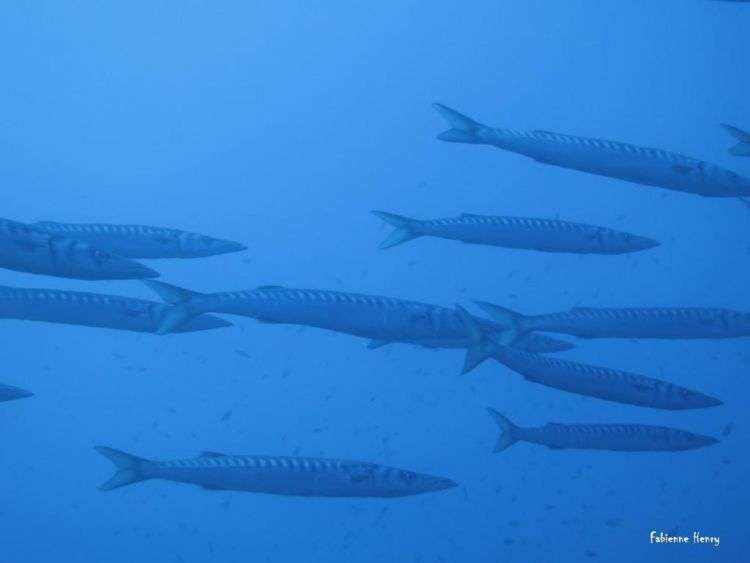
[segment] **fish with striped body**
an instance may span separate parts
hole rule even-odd
[[[471,315],[458,305],[458,310],[474,343],[468,350],[463,373],[469,372],[486,359],[491,358],[519,374],[527,380],[552,388],[614,402],[668,410],[680,410],[704,408],[722,405],[722,401],[708,395],[658,379],[614,369],[543,356],[496,343],[484,336]]]
[[[78,325],[138,332],[155,333],[169,307],[162,303],[111,295],[49,289],[35,289],[0,286],[0,318]],[[177,328],[176,332],[190,332],[230,326],[230,322],[208,315],[199,315]]]
[[[506,417],[491,407],[488,411],[502,431],[494,449],[495,453],[502,451],[519,441],[533,443],[546,446],[551,449],[585,449],[635,452],[652,451],[682,451],[700,448],[718,443],[716,438],[667,427],[636,424],[569,424],[549,423],[541,427],[521,427],[514,424]]]
[[[378,248],[386,249],[421,236],[428,236],[461,241],[467,243],[559,253],[593,254],[612,255],[629,253],[653,248],[661,244],[651,239],[602,227],[558,220],[516,217],[463,214],[457,217],[426,220],[414,219],[380,211],[372,211],[376,215],[396,228]]]
[[[32,397],[34,395],[32,392],[13,386],[8,385],[0,384],[0,402],[12,401],[15,400]]]
[[[454,310],[423,303],[386,297],[326,290],[294,289],[275,286],[263,286],[250,290],[203,294],[161,282],[143,281],[172,306],[163,318],[159,333],[166,334],[197,314],[210,312],[247,316],[262,322],[311,326],[370,339],[370,348],[376,348],[394,342],[408,343],[433,348],[465,348],[469,344],[462,319]],[[539,352],[567,350],[572,346],[568,343],[546,338],[519,338],[513,345]],[[490,321],[478,319],[481,329],[489,333],[504,333],[503,328]]]
[[[171,258],[191,258],[204,257],[246,250],[246,246],[240,243],[181,230],[141,225],[131,225],[72,223],[64,223],[49,221],[36,222],[34,227],[49,233],[74,238],[123,257],[146,259]]]
[[[545,131],[519,131],[488,127],[441,104],[434,104],[435,108],[450,125],[450,129],[438,135],[438,139],[450,142],[490,145],[530,157],[539,162],[636,183],[711,197],[750,197],[750,179],[716,165],[665,150],[638,146],[626,143],[561,134]]]
[[[141,279],[159,276],[158,272],[127,258],[116,255],[82,241],[46,232],[25,224],[5,219],[0,219],[0,267],[16,271],[75,279],[96,280]]]
[[[171,461],[150,461],[107,447],[96,447],[97,451],[111,461],[118,469],[114,476],[100,487],[104,492],[149,479],[160,479],[197,485],[210,490],[226,490],[306,497],[403,497],[453,488],[458,484],[448,479],[365,462],[333,459],[268,456],[228,455],[212,452],[205,452],[197,458]]]
[[[562,333],[584,338],[637,338],[670,339],[731,338],[750,336],[750,313],[718,308],[608,308],[574,307],[568,311],[543,315],[525,316],[509,309],[485,302],[476,302],[490,317],[516,337],[534,331]]]

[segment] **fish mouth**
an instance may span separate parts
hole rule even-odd
[[[645,237],[637,236],[632,238],[633,246],[639,250],[645,250],[661,246],[661,242]]]
[[[138,279],[155,278],[160,276],[159,272],[158,272],[151,268],[137,262],[130,262],[125,269],[130,279]]]
[[[426,490],[431,491],[436,491],[449,489],[457,487],[459,484],[452,480],[447,478],[435,477],[430,477],[427,485]]]
[[[238,242],[226,240],[220,240],[215,244],[215,252],[218,254],[239,252],[249,249],[246,245]]]

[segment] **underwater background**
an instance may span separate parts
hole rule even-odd
[[[499,2],[5,2],[0,20],[3,86],[0,90],[0,172],[5,193],[2,216],[25,222],[41,220],[148,224],[189,230],[247,243],[248,251],[197,260],[148,261],[166,281],[200,291],[232,290],[271,284],[387,295],[449,306],[485,299],[529,314],[556,311],[576,306],[707,306],[750,311],[750,211],[734,199],[703,198],[542,165],[494,148],[441,143],[434,138],[446,125],[429,105],[437,100],[493,125],[519,129],[542,129],[661,147],[714,162],[747,175],[750,163],[726,153],[732,142],[719,122],[750,128],[749,5],[703,0],[507,0]],[[580,561],[744,561],[750,546],[744,507],[748,506],[748,339],[673,341],[581,340],[561,357],[652,375],[717,396],[725,405],[700,411],[664,412],[581,397],[532,384],[494,361],[459,377],[464,352],[396,344],[370,352],[362,339],[311,328],[264,324],[233,316],[234,328],[163,336],[3,319],[3,382],[34,390],[35,398],[1,405],[0,563],[82,562],[399,561],[409,562]],[[366,460],[449,477],[461,486],[440,493],[397,499],[314,499],[207,490],[154,480],[106,494],[96,489],[113,469],[92,447],[105,444],[153,459],[190,457],[205,449],[244,454],[324,456]],[[390,230],[369,212],[375,208],[424,219],[470,213],[559,218],[629,231],[661,241],[657,249],[621,256],[546,254],[423,238],[385,252],[376,247]],[[492,454],[498,432],[485,407],[495,407],[519,424],[614,422],[668,425],[722,438],[718,446],[679,453],[556,451],[526,443]],[[155,299],[139,282],[85,282],[2,271],[0,285],[80,290]],[[649,544],[650,530],[720,535],[721,546]]]

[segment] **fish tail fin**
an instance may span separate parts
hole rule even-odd
[[[165,309],[160,320],[156,333],[162,335],[174,332],[199,313],[191,309],[191,303],[194,298],[204,295],[203,294],[167,283],[150,280],[142,280],[143,283],[157,294],[162,300],[171,305]]]
[[[487,359],[491,357],[491,347],[475,318],[460,305],[455,305],[456,311],[461,319],[466,330],[469,341],[461,374],[465,374],[471,371],[482,363]]]
[[[468,143],[479,143],[484,142],[478,137],[478,132],[486,127],[467,116],[439,103],[432,103],[433,107],[449,124],[451,128],[439,134],[437,138],[444,141]]]
[[[96,446],[95,450],[111,461],[118,469],[113,476],[98,488],[103,491],[109,491],[148,479],[142,475],[141,467],[147,460],[112,448],[101,446]]]
[[[395,229],[379,246],[380,249],[386,249],[408,241],[421,236],[417,229],[419,221],[414,219],[394,214],[381,211],[372,211],[373,214],[394,227]]]
[[[524,316],[510,309],[491,303],[483,301],[474,301],[477,305],[505,330],[509,332],[508,342],[511,343],[519,338],[529,332],[523,325]]]
[[[750,132],[745,131],[734,126],[722,123],[721,126],[739,142],[728,150],[732,155],[739,156],[750,156]]]
[[[518,433],[519,428],[506,417],[496,410],[492,408],[487,408],[488,412],[493,418],[497,424],[500,430],[500,435],[495,446],[493,451],[497,453],[510,447],[519,440]]]

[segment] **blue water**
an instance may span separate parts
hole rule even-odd
[[[6,2],[0,24],[3,67],[0,95],[0,175],[4,187],[3,216],[22,221],[46,220],[150,224],[191,230],[247,243],[247,252],[203,259],[151,261],[164,280],[205,292],[270,284],[373,293],[448,305],[482,299],[534,314],[575,306],[717,306],[749,311],[750,215],[739,202],[670,192],[543,165],[493,148],[441,143],[433,136],[447,127],[429,104],[439,100],[489,124],[520,129],[543,129],[667,148],[750,174],[750,161],[729,156],[730,138],[717,125],[724,121],[749,129],[750,5],[704,0],[462,2]],[[583,398],[534,385],[492,361],[461,378],[462,351],[431,351],[399,344],[368,352],[363,340],[313,329],[264,325],[235,316],[233,328],[167,337],[9,320],[2,321],[3,382],[34,390],[36,397],[0,407],[0,563],[246,562],[251,561],[403,562],[744,561],[750,546],[744,509],[748,502],[748,341],[584,341],[562,357],[658,376],[724,399],[725,406],[702,411],[664,412]],[[104,494],[95,488],[112,474],[112,465],[92,449],[103,444],[155,459],[189,457],[204,449],[247,454],[331,456],[366,460],[450,477],[462,485],[449,491],[399,499],[310,499],[205,490],[156,480]],[[384,252],[375,248],[388,231],[369,211],[373,208],[427,219],[466,212],[564,218],[633,232],[663,241],[657,250],[623,256],[554,255],[420,239]],[[552,450],[524,443],[493,455],[497,429],[485,412],[492,405],[519,424],[614,422],[663,424],[719,437],[730,422],[733,430],[718,446],[687,452],[643,454]],[[83,282],[0,271],[0,284],[82,290],[153,298],[139,282]],[[650,530],[719,535],[721,547],[651,545]]]

